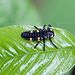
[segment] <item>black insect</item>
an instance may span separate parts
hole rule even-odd
[[[46,25],[43,26],[43,29],[40,29],[35,26],[34,27],[38,30],[29,31],[23,32],[21,35],[21,37],[27,40],[34,41],[38,41],[36,45],[33,47],[36,48],[36,47],[39,43],[40,39],[42,41],[43,39],[43,43],[44,47],[43,45],[43,51],[45,51],[45,41],[48,37],[50,41],[57,49],[57,47],[51,40],[52,37],[54,37],[54,31],[53,31],[48,27],[51,27],[51,25],[49,24],[47,29],[45,29],[45,27]]]

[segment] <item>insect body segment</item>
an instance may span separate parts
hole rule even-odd
[[[33,40],[34,41],[38,41],[43,40],[43,36],[41,28],[40,31],[39,29],[37,33],[37,30],[29,31],[23,32],[21,35],[23,39],[24,37],[24,39],[32,41]]]
[[[47,31],[45,28],[46,24],[45,26],[44,24],[43,29],[40,29],[35,26],[34,27],[38,30],[29,31],[23,32],[21,35],[21,37],[27,40],[34,41],[38,41],[36,45],[33,47],[36,48],[36,47],[39,43],[39,42],[43,40],[43,46],[44,44],[43,48],[43,51],[45,51],[45,41],[48,37],[50,41],[57,49],[57,47],[51,40],[52,37],[54,37],[54,31],[53,31],[48,27],[51,27],[51,25],[48,25]]]

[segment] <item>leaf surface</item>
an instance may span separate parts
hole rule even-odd
[[[13,75],[15,74],[22,75],[20,74],[29,75],[33,75],[31,74],[36,75],[34,74],[41,75],[49,75],[47,74],[59,75],[64,73],[68,71],[75,63],[75,37],[71,34],[65,30],[58,28],[51,27],[53,28],[51,28],[55,33],[54,39],[53,37],[52,40],[56,45],[58,48],[57,50],[50,42],[48,38],[46,41],[46,48],[44,53],[43,50],[43,43],[41,40],[40,43],[34,50],[34,47],[37,42],[37,41],[32,42],[24,39],[21,37],[21,33],[25,31],[34,30],[36,29],[32,26],[28,26],[24,25],[25,26],[14,26],[2,28],[0,30],[0,74],[2,75],[6,75],[4,74],[11,75],[9,74]],[[41,26],[37,28],[42,28]]]

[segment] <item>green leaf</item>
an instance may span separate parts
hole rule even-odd
[[[75,64],[69,71],[62,75],[75,75]]]
[[[56,45],[59,48],[57,49],[52,45],[48,39],[46,41],[46,48],[44,53],[43,50],[43,43],[41,40],[40,43],[34,50],[34,46],[37,42],[38,41],[33,42],[26,40],[21,37],[21,33],[25,31],[32,30],[36,29],[32,26],[10,26],[12,27],[1,28],[0,31],[0,74],[2,75],[6,75],[4,74],[11,75],[9,74],[14,75],[14,74],[21,75],[33,75],[31,74],[36,75],[56,75],[60,74],[59,75],[63,74],[69,70],[75,63],[75,37],[71,34],[65,30],[59,28],[55,28],[53,27],[51,28],[55,33],[54,39],[53,37],[52,40]],[[37,28],[41,28],[43,27],[39,27]]]

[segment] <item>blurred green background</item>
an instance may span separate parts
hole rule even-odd
[[[17,0],[0,0],[0,28],[3,27],[13,25],[42,25],[42,27],[45,23],[46,25],[50,24],[55,27],[59,27],[67,30],[73,34],[74,36],[75,34],[75,0],[19,0],[21,1]]]

